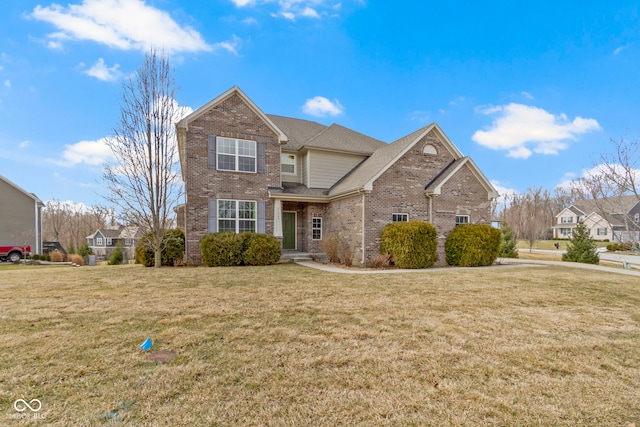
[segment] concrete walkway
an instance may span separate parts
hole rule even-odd
[[[494,265],[486,267],[439,267],[424,269],[390,269],[386,270],[380,269],[356,268],[344,268],[333,265],[329,265],[311,261],[297,262],[300,265],[332,273],[353,274],[386,274],[409,273],[425,273],[437,271],[455,270],[500,269],[528,267],[537,267],[547,265],[558,266],[568,268],[576,268],[590,270],[594,270],[618,274],[640,277],[640,270],[630,269],[625,269],[588,264],[569,262],[518,259],[506,258],[499,258]]]

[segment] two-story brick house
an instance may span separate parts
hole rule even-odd
[[[389,222],[416,219],[430,221],[438,229],[441,252],[447,233],[460,223],[490,223],[496,191],[474,162],[460,153],[435,122],[389,144],[335,124],[327,126],[311,121],[265,114],[237,87],[233,87],[180,121],[177,130],[182,175],[185,185],[186,199],[178,218],[186,234],[186,261],[192,264],[200,264],[199,239],[207,233],[226,230],[262,232],[282,238],[283,249],[319,254],[324,236],[338,233],[349,245],[356,263],[365,264],[370,257],[378,253],[380,231]]]

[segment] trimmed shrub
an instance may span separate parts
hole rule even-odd
[[[199,241],[203,264],[207,266],[237,266],[242,264],[243,258],[244,237],[231,231],[224,232],[210,233],[202,237]]]
[[[607,244],[606,247],[607,251],[609,251],[613,252],[619,250],[619,244],[617,243],[609,243],[611,244]]]
[[[413,220],[408,222],[398,222],[387,224],[382,230],[381,235],[380,254],[390,254],[395,265],[400,268],[406,268],[410,269],[425,268],[432,266],[437,261],[437,233],[435,228],[431,223],[422,221]]]
[[[445,243],[445,248],[446,260],[449,265],[470,267],[487,266],[491,265],[496,260],[500,248],[501,238],[501,234],[500,230],[485,224],[463,224],[455,227],[449,234]]]
[[[517,241],[513,233],[507,223],[502,223],[500,229],[501,237],[501,241],[498,256],[504,258],[518,258],[519,256],[517,248],[516,249]]]
[[[185,233],[180,229],[171,229],[165,231],[163,238],[162,265],[173,266],[182,264],[185,250]]]
[[[64,260],[64,255],[60,252],[56,250],[57,251],[52,251],[49,256],[50,256],[51,263],[52,262],[63,262]]]
[[[589,229],[581,222],[579,222],[572,233],[571,238],[567,245],[567,252],[562,255],[562,261],[595,264],[599,264],[599,256],[597,252],[597,247],[593,239],[591,239]]]
[[[93,255],[93,251],[91,247],[86,243],[78,247],[77,253],[82,256],[85,257],[90,256],[88,255]]]
[[[242,256],[243,262],[246,265],[258,266],[259,265],[270,265],[278,262],[282,253],[280,242],[276,237],[264,234],[260,234],[248,232],[242,234],[244,242],[244,248]]]
[[[67,256],[67,260],[70,262],[72,262],[82,266],[83,264],[84,266],[84,259],[81,255],[77,254],[70,254]]]
[[[162,244],[163,248],[161,252],[161,265],[166,266],[173,266],[181,263],[184,255],[185,245],[185,235],[183,231],[179,229],[170,229],[165,231]],[[152,247],[153,236],[151,232],[147,232],[138,242],[135,249],[135,254],[136,262],[141,264],[147,267],[151,267],[155,265],[155,254]]]

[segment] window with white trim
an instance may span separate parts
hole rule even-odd
[[[469,215],[456,215],[455,220],[455,224],[457,225],[468,224],[470,219]]]
[[[569,216],[567,217],[561,217],[561,222],[562,224],[569,223],[573,223],[573,217]]]
[[[113,244],[113,239],[111,238],[106,238],[106,245],[108,246],[112,246]]]
[[[102,246],[103,244],[103,239],[101,237],[97,237],[95,240],[96,242],[96,246]]]
[[[640,213],[636,213],[634,216],[634,221],[636,222],[640,222]]]
[[[607,235],[608,233],[608,228],[597,228],[597,235],[599,236],[603,235]]]
[[[217,155],[217,169],[227,171],[250,172],[256,173],[257,153],[256,141],[238,139],[222,137],[217,137],[216,141],[217,143],[216,151]]]
[[[218,200],[218,232],[233,231],[237,233],[248,232],[256,232],[257,210],[256,201],[228,200]]]
[[[392,222],[407,222],[408,220],[409,215],[406,213],[392,213]]]
[[[281,153],[281,170],[282,174],[291,175],[296,175],[296,154]]]
[[[561,227],[560,232],[561,237],[562,237],[566,238],[571,236],[571,228],[562,228]]]
[[[320,217],[316,217],[312,218],[312,240],[322,240],[322,218]]]

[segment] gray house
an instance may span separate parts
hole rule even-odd
[[[266,114],[237,87],[233,87],[177,123],[178,143],[182,176],[185,184],[186,202],[178,211],[179,226],[184,228],[186,236],[186,262],[192,264],[200,264],[199,239],[207,233],[221,231],[253,231],[281,237],[284,251],[320,253],[325,235],[337,235],[347,243],[355,263],[365,265],[379,250],[380,234],[383,227],[392,221],[427,220],[438,229],[440,261],[444,260],[443,246],[447,235],[459,223],[491,223],[493,207],[497,192],[472,159],[463,155],[435,122],[391,143],[387,143],[336,124],[328,126],[312,121]]]
[[[1,175],[0,176],[0,245],[27,245],[31,246],[31,254],[42,254],[42,209],[45,205],[36,195],[25,190]]]
[[[125,259],[135,259],[135,247],[139,240],[144,235],[144,231],[141,227],[135,226],[119,226],[109,227],[97,230],[91,235],[86,237],[88,246],[92,249],[94,255],[100,260],[108,259],[118,244],[122,246],[125,251]]]

